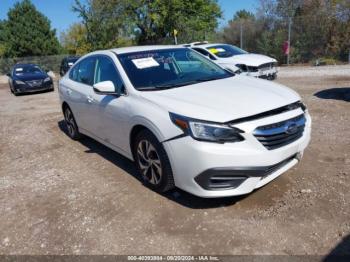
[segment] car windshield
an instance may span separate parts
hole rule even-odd
[[[186,48],[178,48],[172,49],[154,50],[121,54],[118,57],[125,71],[135,88],[139,90],[160,90],[178,87],[208,81],[231,77],[234,75],[218,66],[198,53]]]
[[[31,74],[39,74],[43,73],[42,69],[39,66],[35,65],[19,65],[21,66],[17,66],[14,68],[14,72],[16,75]]]
[[[235,46],[229,45],[217,45],[208,47],[207,48],[209,51],[210,52],[218,57],[222,58],[226,58],[231,57],[237,55],[245,54],[249,53]]]
[[[72,58],[68,58],[67,61],[68,64],[72,64],[72,65],[80,58],[78,57],[74,57]]]

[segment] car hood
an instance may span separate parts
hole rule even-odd
[[[220,58],[219,64],[220,63],[229,63],[240,64],[244,64],[248,66],[256,66],[256,67],[261,65],[267,63],[277,62],[277,60],[273,58],[264,55],[256,54],[244,54],[240,55],[236,55],[232,57],[228,58]]]
[[[44,79],[48,77],[48,75],[44,73],[36,73],[34,74],[27,74],[19,75],[15,75],[14,79],[16,80],[27,81],[36,80],[40,80]]]
[[[239,75],[233,77],[176,88],[160,91],[145,91],[140,93],[142,97],[170,112],[193,118],[210,121],[219,122],[226,122],[240,118],[250,116],[281,107],[300,100],[299,95],[291,89],[269,81]]]

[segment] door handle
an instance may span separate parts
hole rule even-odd
[[[87,96],[87,102],[89,103],[93,103],[95,101],[91,96]]]

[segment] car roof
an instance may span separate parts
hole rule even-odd
[[[16,67],[31,66],[40,67],[39,65],[31,63],[18,63],[14,65],[14,69]]]
[[[190,47],[193,48],[202,48],[204,49],[209,48],[214,46],[223,45],[228,45],[230,44],[220,43],[202,43],[204,44],[198,43],[194,43],[196,44],[190,44]]]
[[[111,51],[118,54],[122,54],[135,52],[150,51],[155,50],[174,49],[180,49],[185,48],[184,46],[174,45],[150,45],[146,46],[136,46],[126,47],[111,49],[109,50]]]

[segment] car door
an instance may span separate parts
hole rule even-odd
[[[116,91],[119,95],[105,95],[95,94],[94,97],[98,104],[98,111],[97,115],[99,119],[99,126],[98,124],[99,135],[104,141],[124,151],[127,151],[129,147],[127,136],[128,110],[128,98],[125,94],[125,86],[115,65],[113,60],[108,55],[98,55],[96,61],[94,83],[97,83],[105,81],[112,81],[115,87]]]
[[[98,104],[94,99],[93,83],[95,66],[96,58],[93,56],[84,59],[77,64],[71,71],[69,76],[70,80],[65,89],[67,99],[70,106],[73,112],[74,116],[79,128],[94,134],[96,131],[96,126],[97,124],[95,115],[97,111]]]

